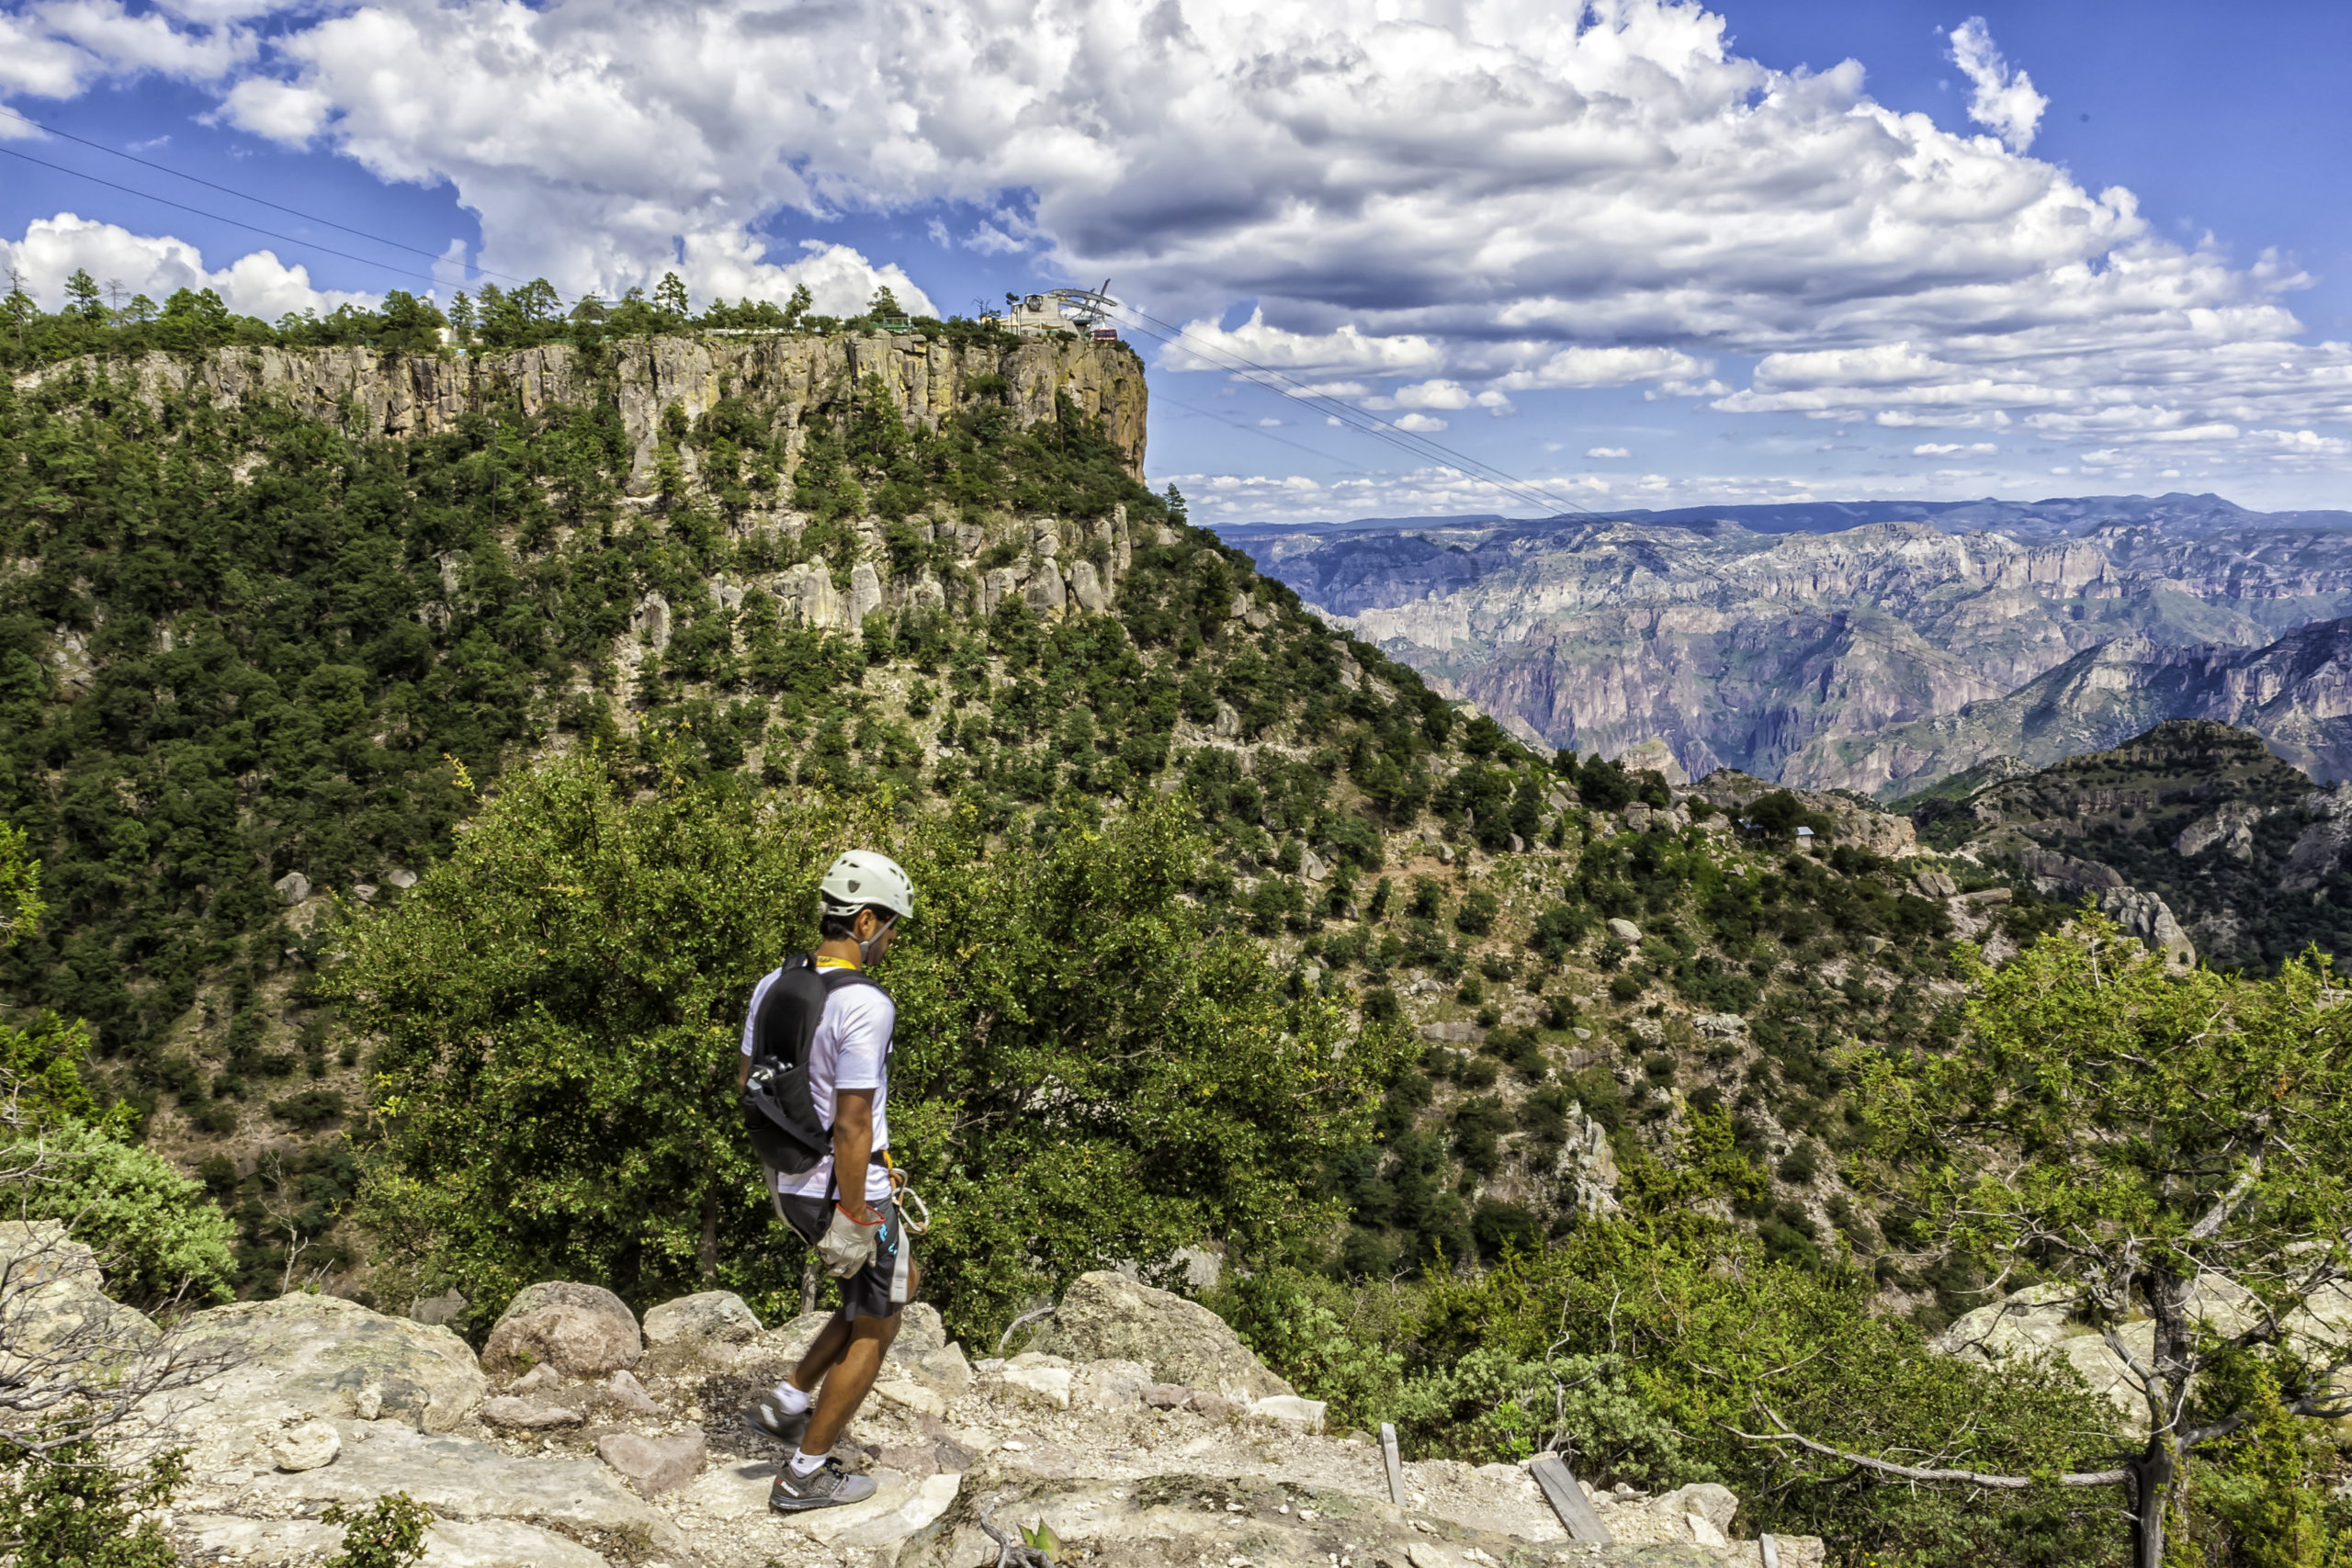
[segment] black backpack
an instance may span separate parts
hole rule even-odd
[[[746,1131],[761,1161],[774,1171],[795,1175],[808,1172],[831,1151],[831,1129],[820,1122],[815,1111],[808,1075],[809,1049],[827,998],[837,990],[854,985],[879,986],[857,969],[819,970],[808,953],[788,959],[760,998],[752,1023],[752,1066],[741,1096]]]

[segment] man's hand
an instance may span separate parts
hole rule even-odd
[[[832,1145],[840,1208],[856,1224],[866,1226],[878,1225],[882,1221],[865,1201],[866,1171],[873,1151],[874,1089],[837,1091]]]

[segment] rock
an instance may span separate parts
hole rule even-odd
[[[878,1396],[924,1416],[936,1417],[945,1415],[946,1402],[933,1390],[905,1378],[886,1377],[876,1383],[874,1391]]]
[[[1992,887],[1957,896],[1958,903],[1974,908],[1980,908],[2005,905],[2012,901],[2014,894],[2012,889],[2006,887]]]
[[[2193,968],[2197,960],[2196,947],[2178,923],[2165,901],[2158,895],[2129,887],[2107,892],[2100,897],[2098,908],[2115,919],[2125,931],[2163,955],[2168,966],[2183,970]]]
[[[1686,1517],[1697,1517],[1725,1537],[1729,1532],[1739,1504],[1738,1496],[1724,1485],[1710,1483],[1688,1485],[1653,1498],[1646,1506],[1652,1514],[1678,1523]]]
[[[375,886],[362,883],[354,885],[351,891],[356,898],[364,903],[372,903],[379,889]]]
[[[430,1325],[447,1325],[462,1317],[469,1303],[465,1296],[453,1288],[436,1296],[419,1299],[413,1303],[407,1315],[414,1321]]]
[[[422,1433],[395,1423],[338,1424],[345,1443],[335,1463],[310,1472],[262,1472],[243,1484],[236,1495],[239,1511],[260,1515],[313,1514],[325,1505],[337,1502],[364,1508],[387,1493],[404,1492],[445,1520],[526,1520],[550,1530],[637,1536],[653,1550],[648,1554],[691,1562],[693,1551],[684,1533],[669,1517],[637,1496],[606,1467],[589,1458],[513,1457],[492,1444],[447,1434]]]
[[[1216,1393],[1195,1391],[1187,1402],[1187,1407],[1206,1419],[1216,1421],[1231,1419],[1238,1414],[1241,1407],[1232,1400]]]
[[[631,1372],[626,1370],[616,1370],[601,1384],[608,1396],[627,1409],[639,1415],[659,1415],[662,1408]]]
[[[290,1472],[314,1471],[334,1462],[342,1448],[341,1438],[334,1427],[323,1421],[313,1419],[288,1429],[271,1448],[278,1470]]]
[[[1947,873],[1929,871],[1917,874],[1913,878],[1914,886],[1922,897],[1931,899],[1945,899],[1955,896],[1958,890],[1954,879]]]
[[[970,1468],[977,1457],[971,1450],[954,1439],[943,1438],[934,1444],[934,1452],[938,1468],[941,1472],[959,1473]]]
[[[1069,578],[1069,596],[1084,611],[1094,614],[1102,614],[1110,608],[1111,601],[1092,564],[1083,559],[1073,562]]]
[[[1075,1371],[1068,1359],[1030,1350],[1010,1359],[999,1374],[1006,1383],[1027,1392],[1062,1410],[1069,1408]]]
[[[756,1315],[740,1297],[729,1292],[714,1291],[697,1293],[662,1303],[647,1311],[640,1327],[648,1346],[707,1342],[744,1344],[758,1337],[763,1328]]]
[[[1155,1383],[1144,1388],[1139,1396],[1142,1404],[1148,1408],[1169,1409],[1182,1407],[1191,1399],[1193,1391],[1185,1385],[1175,1383]]]
[[[1072,1390],[1073,1402],[1082,1408],[1107,1411],[1134,1410],[1143,1408],[1145,1392],[1156,1385],[1148,1369],[1133,1360],[1114,1359],[1088,1363],[1080,1372]]]
[[[1611,918],[1605,923],[1605,928],[1611,935],[1630,946],[1638,946],[1642,940],[1641,929],[1632,921],[1620,918]]]
[[[656,653],[665,650],[670,638],[672,626],[671,607],[663,594],[650,591],[631,615],[630,627],[633,634]]]
[[[71,1237],[65,1223],[56,1220],[0,1221],[0,1285],[12,1289],[60,1280],[72,1280],[95,1289],[103,1286],[103,1274],[92,1247]]]
[[[503,1395],[487,1400],[479,1409],[479,1417],[487,1426],[514,1429],[537,1430],[579,1425],[583,1418],[579,1413],[567,1408],[537,1405],[514,1395]]]
[[[516,1393],[558,1385],[564,1380],[552,1365],[541,1362],[509,1385]]]
[[[601,1377],[617,1369],[634,1367],[643,1353],[643,1338],[634,1315],[616,1295],[598,1287],[569,1282],[552,1282],[528,1287],[515,1297],[492,1329],[483,1350],[482,1366],[495,1375],[511,1375],[544,1360],[567,1376]]]
[[[1311,1400],[1294,1394],[1285,1394],[1259,1399],[1250,1404],[1248,1412],[1250,1416],[1296,1427],[1311,1432],[1322,1432],[1328,1407],[1325,1402]]]
[[[884,597],[880,578],[872,564],[862,561],[853,567],[847,606],[848,620],[853,627],[862,627],[865,616],[879,610],[883,606]]]
[[[1329,868],[1323,861],[1311,851],[1303,851],[1301,860],[1301,875],[1305,880],[1314,883],[1319,883],[1327,879],[1329,874]]]
[[[300,905],[311,896],[311,884],[305,874],[299,872],[289,872],[271,884],[282,902],[288,906]]]
[[[1240,721],[1237,711],[1228,704],[1219,702],[1216,712],[1213,728],[1214,734],[1222,739],[1237,739],[1240,732]]]
[[[707,1456],[707,1439],[698,1426],[669,1437],[647,1438],[623,1433],[608,1434],[597,1439],[597,1454],[616,1471],[628,1478],[641,1495],[650,1496],[680,1487],[700,1473]]]
[[[1129,1360],[1147,1366],[1157,1379],[1248,1401],[1296,1391],[1263,1366],[1221,1318],[1198,1304],[1106,1270],[1082,1274],[1068,1287],[1039,1348],[1077,1361]]]
[[[1740,1015],[1734,1013],[1696,1014],[1691,1020],[1692,1027],[1701,1034],[1720,1038],[1730,1038],[1744,1034],[1747,1029],[1747,1021]]]
[[[1629,773],[1648,770],[1659,773],[1669,786],[1678,788],[1689,784],[1688,776],[1676,757],[1668,741],[1662,738],[1654,737],[1644,740],[1619,754],[1615,761]]]
[[[182,1562],[234,1562],[256,1568],[314,1564],[336,1553],[344,1543],[345,1529],[311,1519],[259,1519],[182,1512],[173,1527],[183,1545]],[[509,1520],[438,1518],[426,1530],[424,1568],[610,1568],[605,1558],[560,1536],[527,1524]]]
[[[222,1356],[230,1364],[197,1387],[156,1395],[145,1410],[191,1448],[191,1462],[198,1471],[257,1463],[289,1416],[350,1419],[360,1416],[364,1399],[371,1395],[378,1414],[428,1433],[446,1433],[481,1404],[488,1386],[469,1348],[450,1330],[384,1315],[341,1298],[300,1292],[267,1302],[238,1303],[197,1313],[182,1320],[180,1334],[187,1356]],[[349,1453],[333,1470],[348,1469]]]
[[[384,872],[381,882],[398,890],[404,891],[415,885],[419,879],[416,874],[402,868],[395,867]]]

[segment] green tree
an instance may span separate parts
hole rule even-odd
[[[812,941],[815,877],[849,843],[877,844],[910,866],[919,908],[883,976],[900,1005],[890,1113],[894,1149],[937,1216],[924,1249],[932,1297],[967,1336],[993,1330],[1025,1293],[1117,1256],[1163,1269],[1175,1247],[1214,1236],[1240,1250],[1270,1251],[1335,1217],[1307,1189],[1324,1150],[1357,1134],[1401,1042],[1381,1032],[1350,1042],[1336,1007],[1286,995],[1253,943],[1212,930],[1182,896],[1200,856],[1181,804],[1153,800],[1101,833],[1065,831],[1045,848],[989,851],[967,820],[897,820],[886,801],[793,794],[757,803],[725,778],[707,786],[677,780],[634,800],[590,757],[560,761],[508,781],[445,862],[385,916],[356,924],[326,987],[356,1026],[379,1039],[377,1110],[386,1143],[368,1203],[381,1234],[485,1303],[542,1277],[592,1277],[643,1302],[715,1280],[774,1305],[797,1295],[797,1248],[781,1246],[741,1130],[734,1084],[741,1012],[759,974]]]
[[[890,288],[886,285],[878,285],[866,309],[866,315],[876,318],[894,318],[905,314]]]
[[[107,314],[99,284],[85,269],[78,268],[69,276],[65,286],[69,312],[93,321],[103,321]]]
[[[683,322],[691,311],[690,299],[684,284],[674,272],[665,272],[653,292],[652,304],[655,310],[673,319],[672,325]]]
[[[0,822],[0,951],[10,947],[36,930],[47,909],[40,897],[40,867],[23,831],[5,822]]]
[[[2086,909],[2069,929],[2046,936],[1999,971],[1973,967],[1975,1050],[1907,1059],[1882,1051],[1854,1056],[1880,1177],[1928,1216],[1945,1247],[2064,1284],[2122,1362],[2146,1409],[2146,1439],[2115,1469],[2064,1475],[2067,1486],[2122,1486],[2128,1497],[2136,1568],[2158,1568],[2188,1506],[2187,1457],[2267,1420],[2325,1421],[2352,1414],[2337,1380],[2352,1364],[2352,1345],[2317,1329],[2311,1310],[2352,1281],[2352,1024],[2318,954],[2290,963],[2267,981],[2201,970],[2180,976],[2111,923]],[[1896,1478],[2022,1487],[2024,1478],[1842,1455]]]

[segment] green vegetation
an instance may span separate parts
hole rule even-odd
[[[356,925],[328,985],[354,1024],[379,1037],[377,1110],[384,1140],[366,1199],[371,1225],[422,1272],[492,1304],[539,1278],[595,1278],[644,1303],[722,1282],[773,1314],[797,1302],[799,1249],[777,1239],[735,1102],[743,1002],[766,967],[813,942],[814,880],[841,847],[877,844],[904,862],[922,890],[917,914],[882,975],[900,1007],[890,1111],[894,1150],[940,1218],[924,1249],[928,1293],[967,1340],[994,1331],[1024,1295],[1112,1256],[1159,1260],[1205,1234],[1277,1253],[1334,1218],[1298,1190],[1323,1152],[1351,1140],[1398,1045],[1377,1026],[1353,1036],[1336,1007],[1286,995],[1254,942],[1210,925],[1182,898],[1201,850],[1181,807],[1146,801],[1101,829],[1060,832],[1046,847],[990,846],[967,814],[895,821],[885,800],[796,792],[758,798],[730,779],[672,782],[634,801],[593,755],[519,774],[392,915]]]

